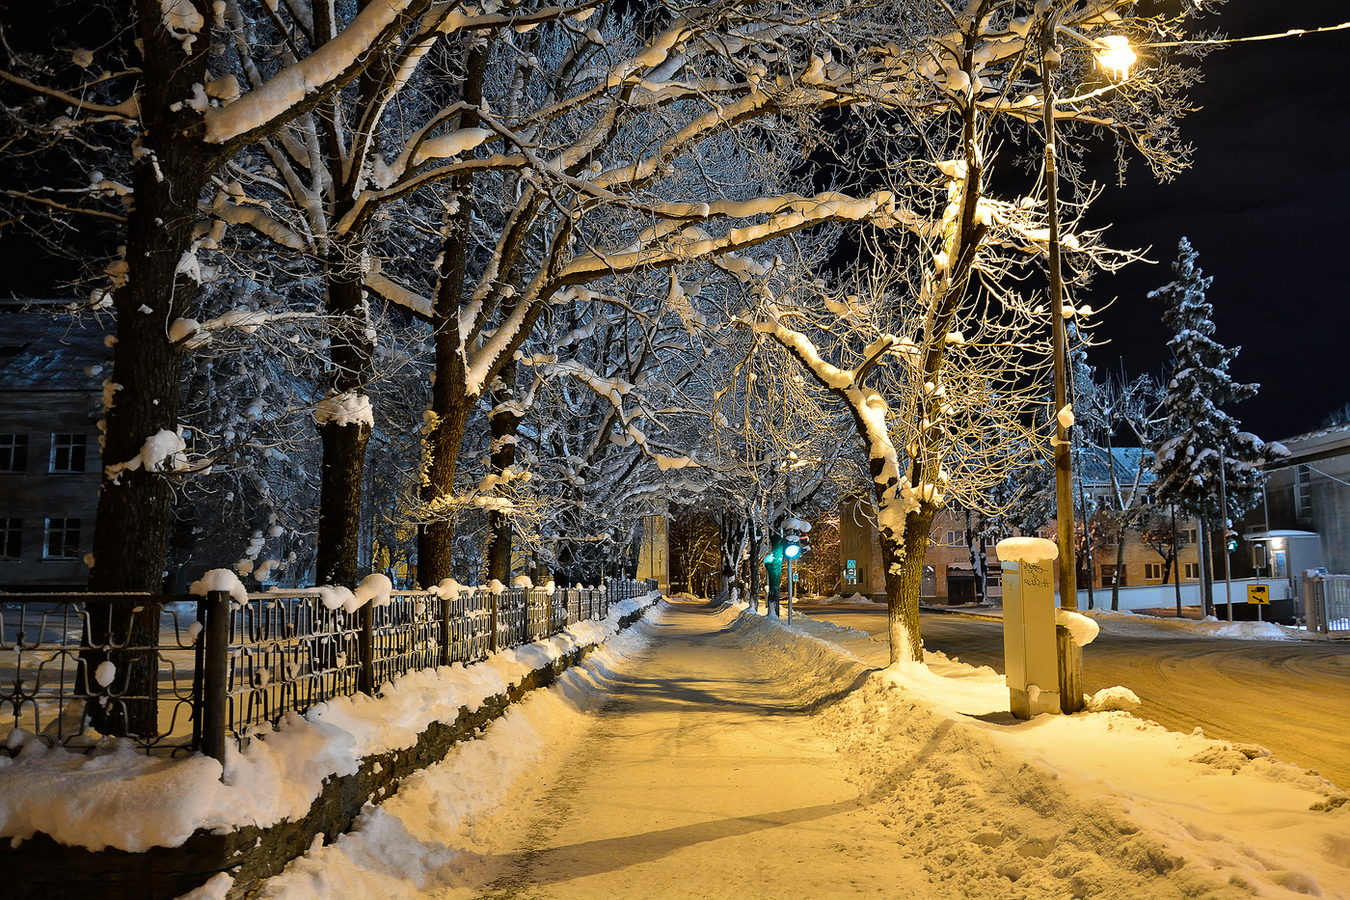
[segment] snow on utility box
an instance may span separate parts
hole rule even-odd
[[[1006,678],[1010,694],[1010,710],[1017,718],[1028,719],[1040,713],[1058,713],[1060,709],[1056,627],[1052,564],[1059,554],[1053,542],[1038,538],[1014,538],[999,542],[997,549],[1003,572],[1003,613]]]

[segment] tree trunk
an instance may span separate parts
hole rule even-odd
[[[1174,573],[1176,611],[1177,617],[1180,620],[1182,607],[1181,580],[1180,541],[1176,526],[1175,506],[1171,509],[1172,527],[1172,556],[1170,561],[1173,565]]]
[[[355,587],[360,577],[358,568],[365,454],[372,428],[367,423],[330,420],[317,426],[323,446],[316,555],[316,583]],[[373,348],[370,319],[359,272],[351,266],[358,241],[334,249],[327,261],[327,311],[332,320],[330,344],[330,396],[351,394],[364,398],[371,373]]]
[[[760,568],[760,531],[752,516],[747,516],[747,539],[750,550],[747,563],[749,570],[749,601],[753,612],[759,613],[759,598],[761,585]]]
[[[1124,562],[1125,552],[1125,545],[1127,538],[1128,530],[1122,517],[1118,530],[1116,564],[1112,589],[1112,611],[1118,611],[1121,582],[1121,574]]]
[[[430,457],[422,490],[422,500],[435,518],[421,527],[418,537],[418,579],[420,588],[431,587],[452,576],[452,554],[455,524],[449,515],[435,509],[437,502],[453,495],[458,453],[473,404],[460,385],[452,383],[451,379],[438,377],[433,396],[433,410],[437,416],[436,425],[427,441],[427,453]],[[440,346],[448,338],[439,330],[436,336],[438,365],[443,356]],[[458,332],[451,340],[458,345]]]
[[[927,504],[906,516],[903,540],[897,543],[887,528],[880,529],[879,537],[885,574],[888,611],[888,627],[891,665],[901,660],[923,662],[923,650],[919,619],[921,596],[922,574],[935,509]]]
[[[740,565],[743,559],[746,535],[746,521],[730,508],[725,508],[722,517],[721,548],[721,567],[722,587],[727,596],[729,602],[736,602],[746,593],[740,577]]]
[[[218,164],[188,132],[198,119],[178,102],[192,94],[192,84],[204,82],[206,47],[189,52],[163,28],[158,5],[142,0],[139,6],[145,60],[141,96],[144,153],[132,161],[135,204],[129,209],[125,253],[127,280],[112,293],[118,326],[111,383],[120,386],[106,415],[102,459],[105,466],[135,459],[148,438],[164,430],[177,432],[182,361],[179,348],[168,339],[168,328],[174,320],[188,317],[195,304],[198,284],[176,270],[192,246],[197,204],[209,174]],[[95,522],[89,590],[97,592],[158,592],[162,590],[174,491],[167,476],[140,468],[110,480],[104,470]],[[129,699],[102,704],[92,699],[86,708],[94,728],[108,734],[157,735],[158,610],[150,605],[127,599],[110,604],[107,616],[91,615],[87,628],[82,673],[85,683],[103,661],[111,661],[118,672],[108,689]]]
[[[491,441],[490,456],[490,475],[501,476],[515,463],[517,434],[522,418],[515,403],[515,394],[517,375],[517,363],[513,360],[505,365],[499,377],[503,386],[493,393],[494,405],[489,415]],[[490,533],[486,550],[488,578],[497,580],[504,584],[510,584],[514,527],[512,515],[494,509],[490,514]]]
[[[772,541],[773,552],[764,562],[767,592],[766,611],[769,616],[775,618],[780,618],[780,594],[783,562],[782,561],[782,542],[781,537],[775,536]]]

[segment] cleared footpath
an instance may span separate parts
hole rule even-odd
[[[746,653],[705,603],[674,603],[642,625],[658,633],[640,666],[621,676],[597,723],[533,802],[536,808],[516,834],[517,849],[497,861],[495,881],[476,892],[482,898],[823,897],[893,895],[897,882],[921,879],[915,860],[903,858],[895,838],[860,800],[838,756],[816,732],[806,712],[815,698],[801,692],[820,687],[785,683],[759,655]]]

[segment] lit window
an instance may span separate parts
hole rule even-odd
[[[21,557],[22,519],[18,518],[0,518],[0,560],[9,561],[18,561]]]
[[[46,522],[46,531],[44,545],[44,557],[48,559],[79,559],[81,519],[77,518],[48,518]]]
[[[0,434],[0,473],[21,473],[26,472],[28,435]]]
[[[53,434],[50,473],[83,473],[85,469],[85,456],[87,436],[83,434]]]

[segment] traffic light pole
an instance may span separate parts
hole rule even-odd
[[[793,561],[791,557],[786,558],[788,590],[788,613],[787,624],[791,626],[793,618],[794,583],[792,565]]]

